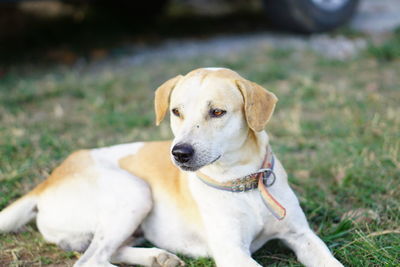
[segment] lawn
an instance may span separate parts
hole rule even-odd
[[[22,195],[46,177],[68,154],[77,149],[104,146],[131,141],[167,139],[172,137],[167,121],[157,128],[154,124],[153,99],[154,89],[166,79],[202,66],[222,66],[234,69],[245,77],[262,85],[275,93],[279,100],[274,116],[267,127],[273,148],[288,172],[290,181],[299,198],[312,227],[328,245],[338,259],[348,266],[399,266],[400,258],[400,87],[400,32],[381,46],[370,46],[356,58],[340,61],[327,59],[313,52],[276,49],[266,46],[256,50],[236,52],[224,57],[201,55],[184,58],[167,57],[124,68],[105,67],[100,71],[86,71],[63,67],[22,71],[17,68],[0,79],[0,210]],[[56,246],[45,243],[32,222],[25,232],[17,234],[0,234],[0,266],[70,266],[80,255],[61,251]],[[278,241],[272,241],[255,254],[255,258],[264,266],[300,266],[294,255]],[[214,266],[213,261],[208,259],[185,259],[188,266]]]

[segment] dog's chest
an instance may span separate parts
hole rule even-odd
[[[142,224],[142,228],[145,234],[145,238],[158,247],[168,250],[175,253],[180,253],[195,257],[205,257],[210,256],[208,250],[207,244],[204,235],[204,230],[200,222],[196,223],[193,222],[184,217],[178,207],[173,205],[169,202],[158,199],[154,201],[153,209]]]
[[[257,190],[240,193],[233,193],[220,191],[207,186],[200,181],[194,176],[190,175],[189,180],[189,189],[197,205],[200,214],[201,222],[195,224],[182,216],[181,212],[166,199],[160,198],[154,199],[154,206],[152,212],[146,219],[142,225],[144,231],[147,239],[159,247],[175,252],[182,253],[196,257],[201,256],[210,256],[210,242],[216,242],[212,239],[218,235],[227,240],[233,236],[243,239],[243,242],[251,243],[262,235],[264,231],[265,222],[272,219],[264,206]]]
[[[262,233],[267,222],[273,219],[271,215],[266,208],[257,189],[245,192],[228,192],[213,188],[200,181],[195,175],[191,175],[190,186],[192,193],[199,207],[205,228],[209,228],[213,231],[219,232],[223,235],[224,231],[233,233],[241,236],[250,242],[257,238]]]

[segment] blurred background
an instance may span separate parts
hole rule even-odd
[[[159,127],[154,126],[153,98],[154,90],[167,79],[200,67],[228,67],[274,92],[279,100],[274,116],[267,128],[274,150],[285,165],[291,184],[298,195],[312,227],[324,240],[345,266],[398,266],[400,246],[400,155],[400,0],[158,0],[148,1],[110,0],[22,1],[0,0],[0,210],[45,178],[68,154],[77,149],[111,145],[126,142],[172,138],[167,120]],[[32,223],[24,233],[9,235],[0,234],[0,266],[71,266],[80,254],[60,251],[56,246],[45,243]],[[254,256],[264,266],[299,266],[293,253],[277,240],[269,243]],[[210,259],[185,259],[189,266],[215,266]]]
[[[41,0],[0,0],[0,58],[1,74],[5,74],[9,68],[17,64],[36,64],[57,63],[69,65],[87,63],[100,60],[111,59],[141,54],[149,48],[160,47],[171,41],[185,41],[192,40],[194,45],[206,45],[206,41],[224,40],[221,36],[241,39],[241,43],[254,44],[256,38],[258,43],[268,43],[266,32],[270,36],[277,35],[293,36],[295,40],[306,40],[298,35],[288,35],[287,32],[307,34],[332,31],[347,23],[342,30],[329,35],[321,35],[328,38],[335,36],[348,36],[352,33],[388,33],[398,25],[400,20],[399,16],[400,10],[398,0],[303,0],[299,1],[287,0],[282,1],[268,0],[165,0],[140,1],[120,0],[116,1],[102,0],[69,0],[63,1]],[[332,51],[326,43],[311,42],[315,49],[326,50],[335,56],[345,58],[349,53],[353,55],[362,44],[343,39],[340,47],[341,51]],[[281,45],[291,45],[289,40]],[[231,49],[227,44],[226,49]]]

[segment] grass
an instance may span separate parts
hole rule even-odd
[[[145,62],[139,66],[115,70],[109,67],[100,72],[78,72],[68,68],[58,68],[51,70],[35,70],[27,73],[9,72],[0,81],[0,210],[45,178],[68,154],[77,149],[103,146],[139,140],[167,139],[172,137],[168,124],[164,123],[158,128],[153,125],[153,90],[165,80],[179,73],[184,73],[201,66],[227,66],[274,92],[280,100],[272,120],[267,127],[274,150],[285,166],[291,183],[299,198],[312,227],[346,266],[398,266],[400,259],[400,185],[400,133],[400,55],[390,52],[390,60],[382,60],[382,52],[370,52],[398,48],[390,39],[385,45],[367,51],[358,58],[345,61],[328,60],[313,53],[274,49],[266,47],[251,51],[239,52],[223,58],[201,55],[181,60],[170,58]],[[70,266],[77,258],[79,254],[63,252],[53,245],[45,243],[32,223],[23,234],[0,234],[0,266]],[[278,241],[271,241],[254,255],[262,266],[300,266],[293,253]],[[188,266],[215,266],[211,259],[185,259]],[[358,215],[348,219],[351,212]]]
[[[399,27],[396,31],[395,29],[394,35],[392,38],[381,45],[376,45],[372,44],[368,47],[367,52],[369,54],[383,61],[391,61],[400,58],[400,29]]]

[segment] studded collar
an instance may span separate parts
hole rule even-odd
[[[201,171],[196,172],[197,177],[204,183],[213,188],[225,191],[233,192],[233,193],[250,191],[251,190],[258,189],[263,201],[266,206],[270,211],[277,219],[282,220],[286,215],[286,209],[272,196],[268,190],[268,187],[270,187],[275,183],[276,177],[274,171],[275,159],[272,150],[268,145],[266,155],[260,169],[243,177],[237,178],[229,181],[223,182],[219,182],[212,178],[200,172]]]

